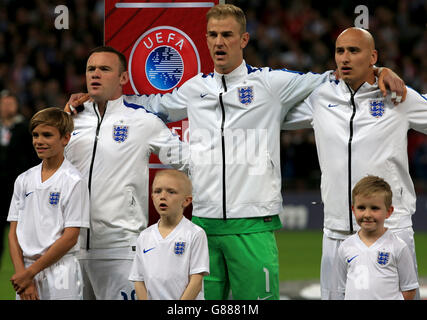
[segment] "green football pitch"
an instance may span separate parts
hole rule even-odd
[[[279,251],[280,279],[281,282],[300,280],[310,280],[319,281],[321,251],[322,233],[318,231],[281,231],[276,233],[276,237]],[[9,280],[13,273],[13,267],[11,263],[7,246],[7,236],[4,241],[6,247],[1,259],[0,270],[0,300],[14,299],[15,295]],[[427,232],[416,232],[415,237],[419,274],[420,277],[427,278]]]

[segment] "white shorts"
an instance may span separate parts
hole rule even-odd
[[[321,290],[321,300],[330,300],[337,292],[336,285],[336,281],[334,281],[334,261],[340,245],[345,239],[336,239],[329,237],[323,233],[321,267],[320,282]],[[417,271],[417,266],[414,239],[414,233],[412,227],[397,229],[390,229],[393,233],[403,240],[408,246],[412,254],[416,273]],[[418,288],[414,299],[416,300],[420,299],[419,290]]]
[[[84,287],[83,292],[83,300],[136,300],[136,297],[133,283],[128,280],[133,260],[129,259],[79,259],[82,270]]]
[[[79,263],[77,259],[74,255],[65,255],[56,263],[38,273],[34,278],[38,294],[40,300],[82,300],[83,296],[83,284],[82,275]],[[35,261],[30,259],[24,258],[24,263],[26,268],[30,266]],[[20,300],[18,293],[15,299]]]

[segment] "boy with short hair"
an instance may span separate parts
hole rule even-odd
[[[192,189],[190,180],[184,173],[176,170],[162,170],[157,172],[153,182],[152,191],[152,199],[155,207],[160,216],[158,223],[153,225],[141,232],[138,238],[135,258],[133,262],[129,279],[135,283],[135,291],[139,300],[158,300],[188,300],[195,299],[204,300],[203,283],[203,276],[209,274],[209,257],[207,239],[204,230],[187,219],[183,214],[184,210],[192,201]]]
[[[418,287],[418,283],[411,253],[406,243],[385,227],[384,222],[393,213],[392,198],[392,192],[389,184],[382,178],[370,175],[361,179],[354,187],[352,193],[352,209],[357,222],[361,229],[355,234],[346,239],[339,248],[335,265],[337,270],[338,292],[337,299],[356,300],[403,300],[412,300]]]
[[[82,299],[82,278],[79,263],[74,254],[79,250],[78,241],[80,228],[89,228],[89,197],[87,184],[81,176],[80,172],[65,159],[63,153],[73,130],[73,121],[67,113],[58,108],[48,108],[40,111],[33,116],[30,122],[30,129],[33,139],[33,144],[41,163],[19,175],[15,182],[13,195],[7,219],[10,223],[9,242],[10,253],[15,272],[11,279],[12,284],[17,294],[16,298],[26,300]]]

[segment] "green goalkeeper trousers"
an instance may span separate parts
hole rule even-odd
[[[206,300],[225,300],[229,298],[236,300],[279,300],[279,273],[278,250],[273,230],[246,234],[222,235],[208,235],[208,240],[210,264],[210,274],[204,278],[204,292]]]

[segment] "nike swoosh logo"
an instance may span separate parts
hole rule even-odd
[[[80,133],[80,131],[78,132],[73,132],[72,135],[74,136]]]
[[[34,192],[32,191],[33,192],[25,193],[25,197],[27,197]]]
[[[146,250],[147,249],[143,249],[143,252],[144,254],[154,249],[155,247],[151,248]]]
[[[208,95],[207,93],[205,94],[200,94],[200,97],[203,98]]]
[[[337,107],[338,105],[339,104],[334,105],[330,104],[327,106],[330,108]]]
[[[269,295],[269,296],[262,298],[261,298],[258,296],[257,300],[265,300],[273,296],[274,295]]]
[[[347,263],[350,263],[353,259],[357,257],[359,255],[355,255],[355,256],[349,259],[347,259]]]

